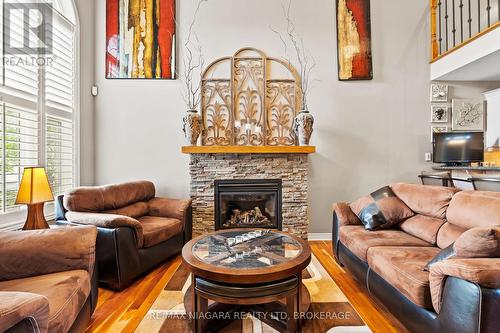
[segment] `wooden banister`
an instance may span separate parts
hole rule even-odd
[[[430,0],[430,4],[431,62],[432,63],[438,60],[492,31],[500,27],[500,0],[494,0],[482,1],[478,0],[477,7],[474,7],[472,1],[457,0]],[[496,6],[497,10],[493,10]]]
[[[439,56],[439,47],[437,33],[437,14],[438,0],[430,0],[431,22],[431,59],[433,60]]]

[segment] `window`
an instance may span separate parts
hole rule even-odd
[[[30,33],[23,21],[23,6],[27,3],[33,4],[33,1],[19,0],[6,0],[0,2],[0,13],[4,13],[5,4],[14,4],[22,9],[10,12],[8,22],[10,26],[6,27],[6,18],[1,15],[0,54],[2,58],[0,65],[0,213],[16,212],[20,210],[14,203],[24,167],[31,166],[45,166],[55,196],[77,185],[76,166],[78,157],[75,149],[76,89],[75,85],[76,67],[76,26],[74,22],[75,12],[64,14],[67,8],[73,8],[71,0],[51,1],[44,1],[52,4],[52,13],[52,21],[48,26],[52,33],[43,36],[52,48],[52,52],[46,55],[36,52],[10,52],[3,46],[7,44],[22,46]],[[48,6],[39,2],[38,6]],[[30,13],[30,20],[35,20]]]

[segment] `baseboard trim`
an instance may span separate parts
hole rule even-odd
[[[332,234],[330,233],[309,233],[308,238],[309,240],[314,241],[331,241],[332,239]]]

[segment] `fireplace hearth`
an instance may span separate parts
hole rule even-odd
[[[216,180],[214,193],[215,201],[215,230],[237,228],[262,228],[282,230],[282,180],[246,180]]]

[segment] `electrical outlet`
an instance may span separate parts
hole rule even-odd
[[[432,160],[432,153],[425,153],[425,161],[427,162],[431,162]]]
[[[97,86],[92,86],[91,91],[92,96],[96,97],[97,96],[98,96],[99,91]]]

